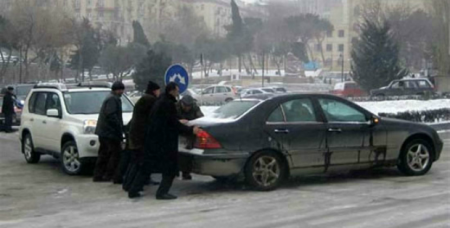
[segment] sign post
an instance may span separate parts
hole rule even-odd
[[[187,71],[184,67],[179,64],[174,64],[168,68],[165,74],[165,83],[166,85],[171,82],[174,82],[178,84],[180,94],[184,92],[188,89],[189,83],[189,75]]]

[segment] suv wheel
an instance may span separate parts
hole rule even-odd
[[[276,189],[284,180],[286,176],[286,168],[285,164],[277,153],[267,151],[265,152],[261,152],[252,157],[247,164],[245,170],[245,175],[247,183],[249,184],[257,190],[264,191],[268,191]]]
[[[33,143],[32,138],[30,134],[27,134],[23,137],[22,142],[22,152],[24,155],[26,162],[30,164],[34,164],[39,162],[40,160],[41,154],[35,152]]]
[[[63,145],[61,154],[60,158],[63,171],[67,174],[72,175],[78,175],[82,173],[84,166],[85,165],[81,162],[76,144],[74,141],[69,141]]]
[[[425,175],[431,168],[433,160],[433,153],[431,148],[428,143],[424,140],[420,139],[415,139],[417,140],[413,140],[406,145],[400,155],[398,167],[401,172],[405,174],[411,176]]]

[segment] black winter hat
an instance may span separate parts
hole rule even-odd
[[[149,94],[156,90],[160,89],[160,86],[156,83],[152,81],[149,81],[147,86],[146,93]]]
[[[185,95],[185,97],[184,95],[180,101],[185,105],[188,106],[192,106],[195,102],[194,98],[190,95]]]
[[[112,88],[111,86],[112,91],[120,90],[124,90],[125,88],[124,84],[120,81],[117,81],[113,83]]]

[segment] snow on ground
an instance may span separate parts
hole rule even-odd
[[[355,102],[359,105],[366,109],[375,114],[384,113],[396,113],[410,111],[415,111],[434,110],[446,108],[450,108],[450,99],[439,99],[437,100],[409,100],[387,101],[382,101],[360,102]],[[211,115],[219,106],[202,106],[201,108],[203,113],[207,116],[211,116]]]
[[[376,114],[383,113],[396,113],[410,111],[417,111],[434,110],[446,108],[450,108],[450,99],[438,99],[436,100],[409,100],[387,101],[382,101],[360,102],[356,102],[357,104],[370,111]]]

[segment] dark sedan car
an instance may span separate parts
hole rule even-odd
[[[433,84],[429,80],[425,78],[410,78],[408,79],[394,80],[387,86],[379,89],[371,90],[371,96],[382,98],[386,96],[403,96],[418,95],[433,94],[435,93]]]
[[[273,190],[291,175],[315,174],[383,166],[397,166],[405,175],[422,175],[428,172],[434,161],[438,160],[443,147],[443,143],[434,129],[425,125],[393,119],[381,118],[347,100],[332,95],[304,94],[274,96],[264,99],[244,99],[231,102],[219,108],[212,117],[204,117],[191,123],[201,126],[204,131],[198,134],[193,146],[186,138],[180,138],[180,156],[187,156],[191,158],[194,173],[213,176],[218,179],[243,175],[248,183],[259,190]]]

